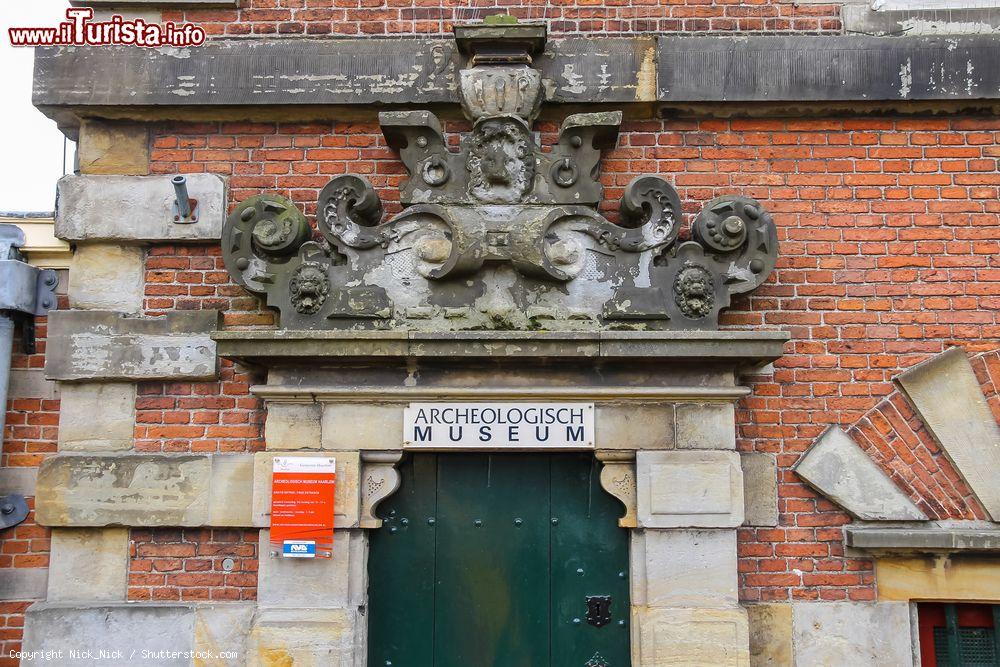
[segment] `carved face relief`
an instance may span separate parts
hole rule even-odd
[[[471,195],[486,203],[518,203],[530,191],[535,173],[534,157],[531,147],[532,141],[526,128],[515,120],[505,119],[491,119],[477,123],[471,142],[467,167],[470,174],[469,191]]]
[[[308,263],[302,265],[296,270],[289,283],[290,301],[296,311],[302,314],[313,314],[319,311],[325,301],[330,289],[329,280],[323,267],[317,264]]]
[[[677,274],[674,285],[675,301],[683,314],[687,317],[693,319],[702,319],[711,313],[714,303],[714,287],[711,274],[704,267],[697,265],[688,265]]]

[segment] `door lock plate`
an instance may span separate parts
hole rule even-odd
[[[612,617],[610,609],[612,601],[611,595],[601,595],[599,596],[586,596],[587,611],[586,616],[587,622],[591,625],[598,628],[602,627],[610,622]]]

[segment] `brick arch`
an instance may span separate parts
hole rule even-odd
[[[919,416],[913,409],[900,389],[896,388],[844,431],[883,469],[890,478],[931,520],[988,520],[989,517],[964,480],[944,454]],[[995,418],[1000,422],[1000,349],[979,354],[969,359]]]

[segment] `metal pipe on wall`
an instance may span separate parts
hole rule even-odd
[[[7,402],[12,353],[13,349],[14,325],[13,320],[5,314],[0,314],[0,445],[3,444],[5,432],[6,406]]]

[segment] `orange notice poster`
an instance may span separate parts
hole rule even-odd
[[[311,558],[328,558],[332,556],[334,520],[334,504],[336,477],[336,460],[331,457],[275,457],[273,461],[270,541],[273,548],[281,552],[283,557]]]

